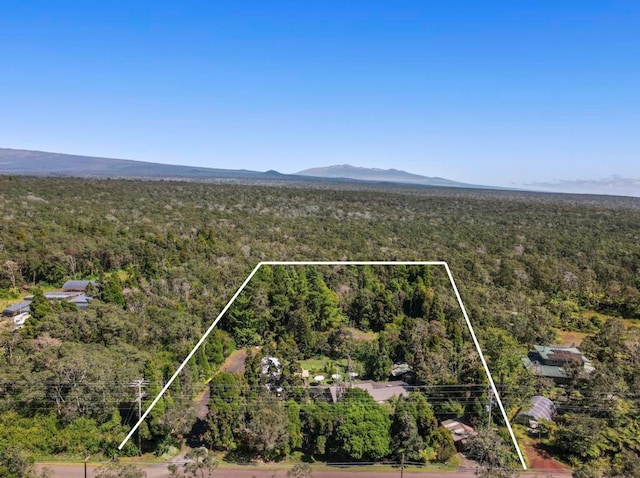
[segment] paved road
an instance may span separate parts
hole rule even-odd
[[[278,469],[274,468],[262,469],[258,467],[247,469],[217,469],[214,474],[215,478],[285,478],[287,468]],[[338,470],[313,471],[314,478],[351,478],[355,477],[368,478],[396,478],[400,476],[400,470],[380,472],[365,470],[352,471],[337,469]],[[474,471],[465,470],[454,472],[413,472],[405,471],[405,477],[410,478],[474,478]],[[54,476],[58,478],[84,478],[84,470],[82,465],[67,465],[58,464],[47,466],[54,472]],[[141,467],[147,474],[147,478],[168,478],[168,472],[165,465],[145,465]],[[531,472],[523,473],[521,477],[534,478],[570,478],[571,471],[557,472]],[[96,467],[88,466],[87,478],[94,478]]]

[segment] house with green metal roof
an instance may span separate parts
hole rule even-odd
[[[533,373],[538,376],[552,379],[557,383],[568,383],[572,378],[571,374],[573,369],[577,373],[578,379],[587,380],[590,374],[595,370],[588,358],[584,356],[578,348],[571,346],[572,347],[553,345],[536,345],[523,360],[524,366]]]

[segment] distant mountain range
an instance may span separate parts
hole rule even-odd
[[[422,185],[452,187],[465,187],[476,188],[481,187],[486,188],[489,186],[481,186],[463,183],[437,177],[430,177],[418,175],[395,169],[386,169],[355,167],[347,164],[307,169],[296,173],[296,175],[324,178],[346,178],[366,181],[387,182]]]
[[[65,154],[35,151],[0,148],[0,174],[54,176],[95,177],[123,178],[184,179],[199,180],[217,178],[272,179],[286,176],[275,171],[261,172],[242,170],[234,170],[162,164],[158,163]]]
[[[63,176],[106,178],[182,179],[191,180],[230,179],[301,181],[325,181],[409,184],[428,186],[460,187],[471,188],[491,188],[487,186],[481,186],[462,183],[440,178],[434,178],[417,175],[394,169],[387,170],[356,167],[344,165],[310,169],[294,174],[283,174],[272,170],[264,172],[245,170],[238,170],[172,165],[158,163],[64,154],[36,151],[0,148],[0,174],[16,175]]]
[[[307,169],[294,174],[285,174],[272,170],[266,172],[163,164],[159,163],[64,154],[26,150],[0,148],[0,175],[68,176],[94,178],[168,179],[195,181],[228,180],[300,182],[319,182],[375,184],[394,184],[459,188],[527,190],[531,191],[610,195],[620,195],[640,197],[640,180],[614,176],[610,178],[595,180],[558,181],[549,183],[534,182],[511,188],[478,185],[458,182],[443,178],[423,176],[395,169],[384,169],[357,167],[349,165],[337,165]]]

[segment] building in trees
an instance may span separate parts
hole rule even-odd
[[[53,292],[44,292],[43,295],[49,302],[53,303],[65,301],[74,304],[79,310],[86,310],[92,298],[83,292],[75,291],[57,291]],[[27,295],[21,302],[8,306],[3,310],[2,315],[6,317],[13,317],[23,313],[28,312],[34,299],[34,295]]]
[[[7,317],[14,317],[24,313],[28,313],[30,308],[31,300],[23,300],[23,301],[11,305],[6,307],[2,312],[2,316]]]
[[[533,425],[532,421],[536,423],[542,420],[551,421],[555,418],[557,412],[554,404],[550,399],[539,395],[532,397],[530,409],[521,410],[515,419],[520,423],[527,425]]]
[[[410,386],[405,382],[400,381],[388,382],[376,382],[369,380],[365,380],[353,384],[352,387],[360,389],[368,393],[376,403],[383,403],[388,401],[394,397],[408,397]],[[341,393],[340,386],[336,385],[328,387],[332,402],[335,403],[339,401],[341,397]]]
[[[554,345],[550,346],[536,345],[534,350],[529,352],[527,357],[523,357],[523,362],[526,368],[534,374],[538,376],[552,379],[555,383],[562,384],[569,383],[575,379],[586,380],[591,373],[595,370],[588,358],[584,356],[578,348]]]
[[[390,378],[392,380],[400,380],[411,384],[415,383],[416,379],[416,374],[414,370],[406,363],[395,363],[392,368]]]
[[[64,283],[62,287],[62,291],[67,292],[85,292],[90,285],[95,288],[98,287],[98,282],[93,280],[69,280]]]
[[[460,450],[463,449],[468,439],[476,435],[476,432],[474,428],[456,419],[449,419],[441,422],[441,426],[448,430],[451,434],[456,448]]]

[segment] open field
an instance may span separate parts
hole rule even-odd
[[[586,337],[593,334],[584,332],[572,331],[568,331],[557,329],[555,331],[560,340],[558,344],[559,345],[571,346],[572,344],[579,347],[582,341]]]
[[[364,331],[351,327],[345,329],[350,332],[355,340],[369,342],[375,340],[377,336],[376,332],[368,331]]]
[[[337,367],[343,369],[347,366],[347,361],[343,359],[344,360],[333,360],[327,357],[315,357],[308,359],[302,360],[299,362],[302,368],[310,371],[311,375],[317,372],[320,373],[336,373],[332,370],[327,370],[327,365],[332,364]]]

